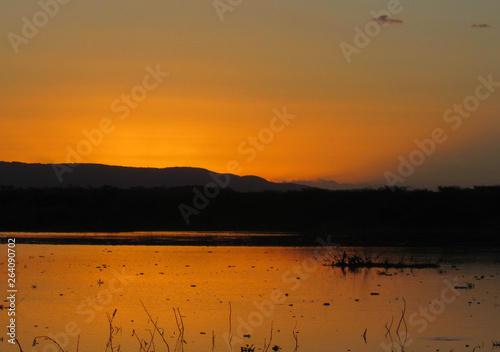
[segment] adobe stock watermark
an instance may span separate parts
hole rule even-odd
[[[447,278],[443,282],[445,287],[441,290],[439,298],[434,299],[426,306],[420,308],[409,316],[409,325],[416,328],[418,334],[424,333],[428,328],[430,324],[436,321],[437,317],[444,313],[449,305],[456,301],[456,299],[462,294],[455,287],[458,282],[458,277],[455,277],[452,284]],[[381,342],[380,347],[386,352],[403,352],[408,347],[412,345],[415,341],[410,333],[404,332],[400,333],[401,341],[392,341],[388,343]]]
[[[209,173],[214,182],[210,182],[204,185],[203,192],[196,187],[193,188],[194,195],[190,206],[184,203],[179,204],[178,208],[186,224],[190,225],[192,215],[199,215],[201,211],[209,205],[210,201],[219,195],[221,189],[227,188],[230,183],[230,178],[229,174],[238,174],[242,172],[243,168],[239,162],[235,160],[229,160],[226,165],[226,174]],[[259,153],[265,150],[266,146],[273,142],[277,133],[282,132],[297,116],[287,112],[286,105],[280,112],[277,108],[273,109],[273,116],[270,120],[268,126],[260,129],[257,134],[248,136],[247,139],[239,143],[237,150],[240,155],[246,156],[245,161],[249,163],[255,160]]]
[[[243,1],[244,0],[213,0],[212,4],[221,22],[224,21],[226,12],[232,12],[239,6],[240,6]]]
[[[112,133],[116,128],[115,122],[110,118],[102,118],[96,128],[89,130],[82,130],[83,138],[74,146],[66,145],[66,164],[52,164],[54,172],[60,183],[63,183],[63,175],[67,173],[71,173],[85,158],[92,154],[94,148],[102,144],[106,135]],[[129,94],[123,94],[112,102],[110,106],[111,111],[116,114],[119,121],[123,121],[129,116],[132,109],[136,109],[148,96],[149,92],[154,90],[171,74],[161,71],[159,63],[155,68],[148,66],[145,69],[146,73],[140,84],[132,88]]]
[[[97,292],[93,297],[87,297],[86,300],[81,302],[76,309],[77,316],[85,317],[84,323],[91,324],[96,317],[96,312],[101,312],[110,305],[114,297],[122,292],[129,285],[131,281],[135,280],[135,277],[126,273],[123,267],[122,272],[112,271],[113,276],[108,282],[104,282]],[[47,336],[58,344],[65,350],[70,343],[71,339],[79,336],[82,330],[80,325],[74,321],[70,321],[64,326],[64,330],[56,333],[50,332]],[[30,352],[60,352],[60,349],[54,343],[49,340],[40,348],[33,348]],[[40,343],[39,340],[35,340],[34,346]]]
[[[401,155],[397,158],[399,162],[396,173],[385,171],[384,176],[388,186],[394,186],[399,183],[403,183],[415,172],[417,167],[423,165],[426,160],[436,152],[438,145],[447,141],[449,134],[442,128],[438,127],[431,131],[430,137],[421,140],[417,139],[414,141],[417,147],[406,157]],[[474,93],[464,98],[461,104],[455,104],[444,112],[442,117],[444,122],[451,125],[451,130],[454,131],[460,128],[465,120],[472,116],[474,112],[478,110],[482,102],[490,98],[500,85],[500,82],[494,81],[490,73],[487,78],[480,76],[478,78],[479,83],[475,88]]]
[[[61,5],[67,5],[71,0],[39,0],[38,3],[40,10],[34,13],[31,18],[25,17],[21,18],[22,25],[19,34],[12,32],[7,33],[7,37],[15,53],[18,54],[20,50],[19,47],[22,45],[27,45],[39,32],[43,28],[47,26],[51,19],[60,13]]]
[[[317,258],[324,255],[325,252],[329,254],[331,249],[340,245],[332,242],[332,236],[328,234],[326,241],[319,237],[316,240],[319,245],[315,247],[312,255],[307,257],[299,264],[287,270],[282,274],[281,279],[282,283],[286,286],[286,292],[281,289],[275,289],[269,293],[269,299],[262,301],[255,301],[252,303],[255,308],[246,318],[239,316],[236,318],[237,326],[234,334],[226,331],[223,335],[223,339],[229,351],[233,351],[236,346],[243,344],[245,335],[252,335],[255,329],[262,326],[267,318],[268,320],[274,313],[276,305],[283,305],[286,301],[288,296],[288,292],[295,292],[309,277],[313,273],[317,270],[320,265]]]
[[[353,28],[355,33],[353,40],[353,44],[346,43],[344,41],[340,43],[340,48],[344,57],[348,63],[352,63],[352,55],[361,53],[363,49],[367,47],[371,43],[372,39],[380,35],[382,28],[389,26],[391,24],[402,24],[402,20],[393,19],[392,15],[400,14],[403,10],[403,6],[399,0],[389,0],[385,9],[379,11],[371,10],[370,13],[372,19],[366,23],[363,29],[357,26]]]

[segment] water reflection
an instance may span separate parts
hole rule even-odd
[[[489,349],[492,340],[498,340],[499,312],[500,266],[495,252],[490,251],[383,248],[350,248],[349,251],[369,251],[393,258],[404,256],[415,261],[436,261],[443,258],[440,268],[416,269],[341,268],[326,266],[332,258],[311,248],[286,247],[115,246],[49,245],[18,245],[18,275],[19,281],[18,338],[25,351],[30,351],[35,336],[47,336],[59,342],[65,351],[104,351],[110,346],[110,330],[114,350],[137,351],[147,349],[161,351],[181,349],[185,351],[228,351],[230,346],[239,352],[248,345],[263,350],[265,342],[270,352],[275,345],[285,351],[331,351],[381,351],[395,349],[395,342],[406,341],[408,351],[471,351],[476,344]],[[53,342],[39,338],[35,351],[56,351]],[[1,351],[18,351],[17,347],[9,346],[5,340],[0,343]],[[5,278],[6,268],[5,261],[0,267]],[[7,314],[2,314],[2,325]]]

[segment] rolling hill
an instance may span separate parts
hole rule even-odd
[[[72,186],[77,187],[91,187],[95,188],[109,186],[123,189],[138,188],[152,188],[159,187],[166,188],[190,186],[202,186],[212,183],[218,183],[239,192],[284,191],[301,190],[309,187],[292,183],[275,183],[256,176],[240,176],[232,174],[219,174],[200,168],[182,167],[160,168],[143,168],[125,167],[96,164],[83,164],[77,165],[69,164],[31,164],[15,162],[0,162],[0,186],[19,188],[55,188]]]

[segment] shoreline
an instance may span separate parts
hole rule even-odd
[[[433,247],[443,248],[448,247],[467,247],[500,249],[500,240],[495,229],[448,229],[386,230],[348,231],[340,231],[336,234],[326,233],[293,233],[246,231],[140,231],[122,232],[11,232],[0,232],[0,238],[15,237],[19,244],[76,245],[118,245],[157,246],[235,246],[274,247],[312,247],[320,245],[324,245],[347,247],[378,247],[382,246],[426,248]]]

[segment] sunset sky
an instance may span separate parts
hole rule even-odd
[[[436,128],[443,130],[447,137],[399,186],[500,184],[500,86],[481,89],[482,94],[490,93],[460,126],[442,117],[448,109],[474,99],[481,77],[500,83],[500,2],[491,0],[401,1],[396,14],[376,22],[372,13],[380,13],[395,1],[302,0],[245,0],[223,13],[217,13],[212,0],[116,1],[66,0],[54,7],[55,0],[30,1],[22,0],[1,2],[0,41],[0,160],[45,163],[67,163],[68,148],[76,150],[79,142],[89,140],[82,131],[96,130],[104,122],[110,130],[81,162],[148,167],[194,166],[226,173],[228,161],[235,160],[241,167],[241,175],[253,174],[275,181],[326,179],[347,183],[386,184],[385,172],[398,173],[399,155],[407,159],[417,147],[414,141],[428,139]],[[276,111],[284,111],[297,116],[269,139],[251,161],[241,150],[251,148],[248,139],[270,126]],[[146,91],[147,95],[123,118],[121,96],[140,91],[150,70],[156,68],[169,73],[158,82],[151,77],[145,82],[156,87]],[[367,25],[381,30],[346,60],[341,48],[342,43],[355,47],[356,26],[363,31]],[[42,10],[40,3],[46,3],[53,16],[35,15]],[[220,0],[220,4],[237,4],[236,0]],[[41,28],[31,27],[35,16]]]

